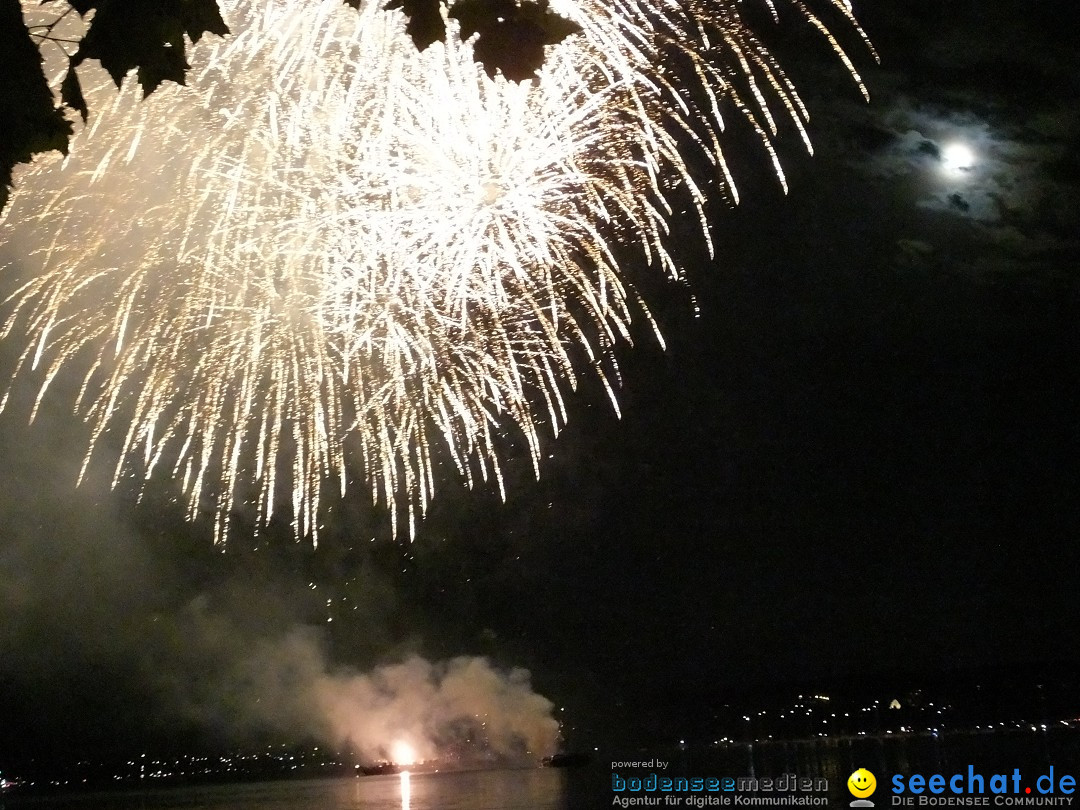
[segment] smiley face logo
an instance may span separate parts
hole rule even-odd
[[[866,798],[873,794],[876,788],[876,778],[871,772],[864,768],[860,768],[854,772],[850,776],[847,783],[850,793],[857,798]]]

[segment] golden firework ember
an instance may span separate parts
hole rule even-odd
[[[27,341],[15,375],[40,374],[42,397],[59,372],[80,374],[77,409],[89,422],[92,436],[83,471],[109,431],[119,435],[113,483],[164,474],[180,483],[191,518],[209,501],[217,515],[217,539],[226,537],[232,510],[254,507],[263,522],[288,501],[296,535],[317,537],[323,487],[363,479],[392,516],[393,531],[411,533],[436,491],[442,458],[469,482],[501,481],[507,434],[526,446],[538,475],[542,440],[565,425],[564,395],[584,372],[599,375],[615,404],[613,347],[629,338],[632,317],[651,318],[625,278],[619,263],[636,258],[675,278],[681,274],[669,251],[668,228],[678,204],[711,250],[704,183],[690,165],[713,167],[708,182],[737,197],[721,145],[724,113],[749,121],[783,180],[773,143],[785,118],[807,143],[805,107],[779,66],[742,20],[737,0],[563,2],[552,5],[584,30],[550,50],[539,80],[518,84],[488,77],[454,36],[419,53],[405,34],[402,17],[368,1],[357,12],[336,1],[264,0],[224,5],[234,36],[198,46],[188,88],[166,86],[140,104],[133,81],[110,104],[107,81],[94,91],[91,106],[102,111],[80,135],[63,167],[42,163],[24,178],[2,234],[28,254],[34,277],[10,298],[5,339]],[[855,76],[846,54],[806,2],[781,5],[817,26]],[[822,0],[822,11],[857,28],[844,0]]]

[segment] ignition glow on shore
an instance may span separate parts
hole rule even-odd
[[[394,764],[401,766],[407,766],[415,764],[417,760],[416,750],[405,741],[399,740],[393,744],[391,751],[391,759]]]

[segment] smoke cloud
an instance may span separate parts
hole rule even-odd
[[[484,657],[458,657],[434,663],[414,654],[401,661],[362,672],[350,667],[335,667],[329,662],[319,630],[296,626],[283,635],[244,640],[237,626],[226,617],[210,612],[202,599],[194,601],[187,610],[183,651],[187,661],[153,662],[153,672],[199,672],[199,677],[163,682],[171,694],[162,695],[186,721],[231,736],[277,735],[296,740],[315,739],[353,752],[363,761],[393,760],[395,745],[407,744],[421,760],[439,759],[474,763],[532,761],[554,752],[559,731],[551,701],[533,691],[527,669],[501,670]]]
[[[409,744],[418,758],[494,764],[537,759],[553,752],[559,731],[551,702],[531,689],[529,673],[477,657],[424,659],[425,639],[438,639],[442,651],[471,647],[466,629],[412,605],[392,569],[364,555],[316,588],[305,568],[317,568],[311,553],[293,544],[221,555],[176,517],[167,492],[150,491],[136,509],[129,493],[115,492],[97,464],[75,489],[85,426],[71,417],[63,396],[43,404],[32,427],[25,424],[36,391],[18,386],[0,423],[0,451],[6,467],[0,510],[0,717],[0,761],[19,763],[34,755],[104,759],[163,746],[184,750],[190,745],[243,747],[268,741],[325,744],[354,752],[360,762],[393,758],[395,744]],[[350,610],[324,626],[329,596],[348,595]],[[53,385],[67,393],[78,382],[61,375]]]

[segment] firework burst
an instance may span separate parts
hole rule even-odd
[[[15,376],[41,375],[39,403],[60,371],[77,370],[82,379],[75,407],[92,428],[83,473],[100,446],[119,444],[113,480],[167,475],[177,480],[193,519],[209,498],[222,541],[234,510],[254,507],[263,522],[288,500],[296,534],[316,536],[325,485],[360,478],[410,534],[431,501],[445,461],[470,483],[492,479],[501,490],[505,432],[522,436],[538,475],[541,439],[565,424],[564,394],[583,372],[598,374],[615,404],[613,347],[629,339],[631,317],[650,317],[619,269],[628,255],[678,278],[666,241],[675,199],[694,219],[711,251],[703,191],[689,165],[711,165],[717,184],[738,199],[720,144],[724,112],[750,123],[784,181],[772,142],[786,118],[806,141],[806,111],[788,78],[739,17],[739,2],[564,2],[554,6],[584,30],[550,51],[539,81],[517,84],[487,78],[453,37],[418,54],[405,35],[401,18],[367,2],[358,13],[333,0],[300,9],[296,0],[268,0],[225,8],[236,36],[201,49],[191,89],[165,87],[140,105],[130,82],[110,105],[103,85],[94,95],[106,109],[80,137],[63,167],[35,167],[11,208],[4,236],[29,247],[36,275],[10,298],[5,338],[27,337]],[[820,30],[856,77],[845,52],[807,5],[796,0],[787,6]],[[858,29],[844,0],[820,4]]]

